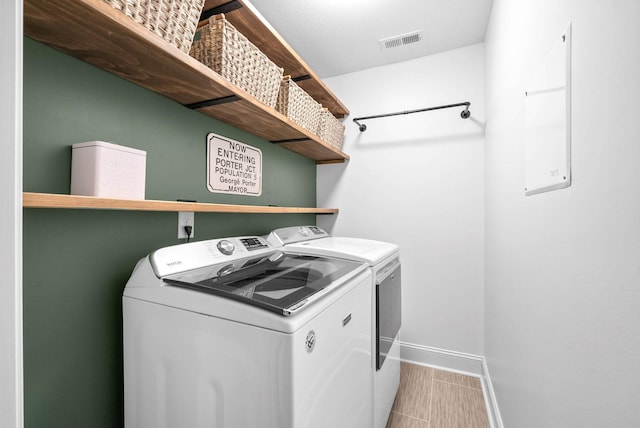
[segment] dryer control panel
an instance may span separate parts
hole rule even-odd
[[[272,245],[279,246],[316,239],[328,237],[330,236],[327,232],[315,225],[311,225],[307,226],[294,226],[276,229],[270,233],[267,239]]]

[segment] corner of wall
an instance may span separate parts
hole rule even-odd
[[[500,413],[495,393],[489,372],[487,362],[485,357],[482,357],[482,369],[481,380],[486,409],[490,425],[491,428],[504,428],[503,422]]]

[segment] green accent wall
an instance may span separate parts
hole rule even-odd
[[[163,200],[192,199],[200,202],[311,207],[315,205],[315,162],[185,107],[26,37],[24,43],[24,190],[33,192],[70,193],[71,144],[87,141],[102,140],[147,151],[146,198]],[[24,366],[25,428],[123,427],[122,317],[121,297],[124,286],[136,262],[154,249],[177,243],[177,213],[50,209],[24,209]],[[206,136],[210,131],[259,148],[263,155],[263,191],[260,197],[211,194],[206,187]],[[275,227],[315,223],[315,214],[239,214],[195,213],[195,240],[240,235],[265,234]]]

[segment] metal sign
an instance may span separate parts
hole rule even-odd
[[[262,154],[261,150],[245,144],[210,132],[207,137],[207,187],[210,192],[241,195],[260,196],[262,191]]]

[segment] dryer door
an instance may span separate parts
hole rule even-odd
[[[380,370],[393,343],[399,332],[401,324],[401,267],[399,259],[395,259],[381,270],[377,279],[376,296],[376,333],[377,338],[376,355],[376,369]]]

